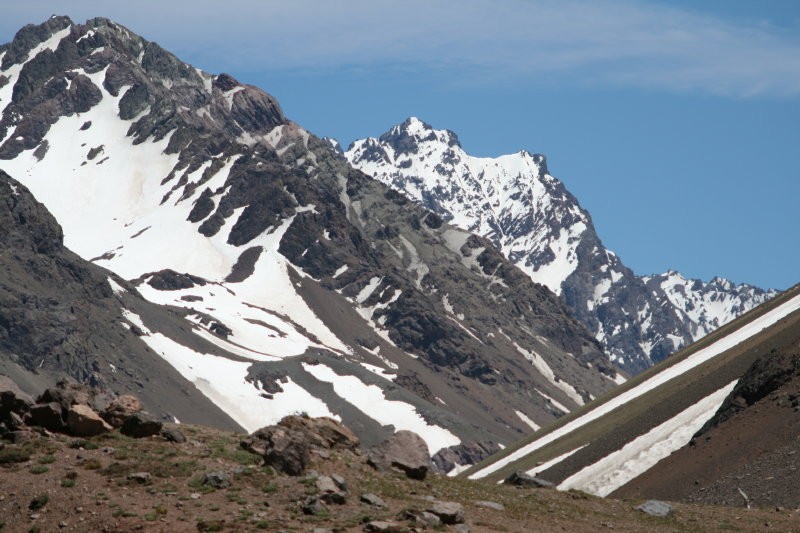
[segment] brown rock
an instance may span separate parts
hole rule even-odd
[[[125,420],[142,409],[141,403],[135,396],[129,395],[123,395],[112,400],[108,406],[102,411],[102,418],[112,426],[119,429],[124,424]]]
[[[385,441],[372,448],[369,452],[367,462],[378,470],[386,470],[392,467],[402,470],[409,478],[421,480],[425,478],[430,468],[430,457],[427,445],[423,439],[415,433],[405,430],[401,430]]]
[[[85,437],[97,435],[108,432],[113,428],[102,419],[99,414],[89,407],[85,405],[74,405],[69,408],[66,419],[67,430],[71,435]]]
[[[311,445],[323,448],[355,449],[359,446],[360,440],[350,429],[334,419],[327,417],[312,418],[307,416],[290,415],[281,420],[278,425],[303,433]]]

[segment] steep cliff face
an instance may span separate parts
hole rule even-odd
[[[356,141],[345,154],[351,164],[436,213],[446,221],[487,238],[510,260],[533,279],[561,295],[573,314],[589,328],[618,366],[633,373],[644,369],[776,294],[747,285],[735,285],[721,278],[706,282],[686,279],[676,272],[646,277],[637,276],[612,252],[606,249],[594,229],[590,215],[558,180],[549,174],[544,156],[521,152],[494,158],[478,158],[465,153],[454,132],[435,129],[416,118],[411,118],[378,137]]]
[[[534,283],[484,239],[456,227],[347,164],[339,151],[286,118],[274,98],[229,76],[208,74],[185,64],[161,48],[104,18],[78,24],[57,17],[40,26],[25,28],[5,50],[0,74],[8,81],[0,90],[0,167],[16,173],[62,224],[66,246],[131,282],[144,297],[185,317],[181,326],[166,331],[158,321],[123,303],[125,322],[155,352],[246,429],[254,429],[297,411],[341,417],[366,440],[396,429],[413,429],[427,436],[431,452],[472,440],[506,442],[567,412],[615,385],[616,372],[596,341],[550,290]]]

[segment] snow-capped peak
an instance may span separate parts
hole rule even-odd
[[[589,215],[559,181],[549,174],[545,157],[525,150],[495,158],[480,158],[469,155],[462,148],[454,132],[436,129],[418,118],[412,117],[378,137],[355,141],[345,155],[352,165],[403,193],[454,224],[489,238],[507,257],[536,281],[562,296],[575,315],[591,329],[617,364],[629,371],[640,371],[774,295],[747,285],[737,286],[725,279],[715,278],[709,283],[687,279],[673,269],[661,275],[638,277],[626,267],[614,253],[604,248],[594,229]]]

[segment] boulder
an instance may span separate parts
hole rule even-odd
[[[128,436],[136,438],[143,438],[159,434],[163,426],[162,422],[152,415],[143,411],[135,413],[128,417],[120,428],[120,432]]]
[[[333,478],[328,476],[318,476],[315,483],[319,494],[318,498],[327,504],[333,504],[342,505],[346,503],[346,491],[341,489],[339,484],[335,482]]]
[[[161,436],[166,440],[170,442],[177,443],[182,443],[186,441],[186,438],[182,431],[176,427],[172,426],[164,426],[161,431]]]
[[[463,506],[461,504],[454,502],[436,502],[426,510],[439,517],[444,524],[450,525],[463,523],[465,519]]]
[[[360,496],[360,501],[369,505],[373,507],[380,508],[385,508],[386,504],[384,500],[378,496],[372,493],[365,493]]]
[[[402,533],[408,531],[405,527],[395,522],[381,521],[376,520],[367,523],[364,527],[365,532],[397,533]]]
[[[122,395],[112,400],[106,408],[101,413],[103,419],[115,428],[121,428],[124,423],[128,418],[142,409],[141,403],[135,396],[129,395]]]
[[[203,480],[203,484],[217,489],[221,489],[226,488],[231,486],[231,479],[230,475],[225,472],[221,471],[216,471],[214,472],[210,472],[205,474]]]
[[[369,450],[367,462],[379,471],[384,471],[392,467],[396,468],[404,472],[409,478],[423,480],[430,468],[430,457],[427,445],[423,439],[415,433],[406,430],[402,430],[395,433],[392,437]]]
[[[533,476],[523,471],[515,471],[504,480],[505,484],[524,487],[535,488],[554,488],[555,484],[551,482],[538,477]]]
[[[442,520],[436,515],[427,511],[421,511],[409,509],[402,512],[399,516],[399,518],[410,522],[415,526],[422,529],[442,529]]]
[[[11,412],[21,415],[28,412],[30,408],[34,403],[33,398],[20,389],[15,382],[6,376],[0,375],[0,418],[4,418]]]
[[[37,398],[37,403],[48,403],[55,402],[60,404],[65,413],[71,405],[92,405],[92,391],[86,386],[67,379],[57,382],[55,386],[47,389]]]
[[[474,504],[478,506],[499,511],[505,510],[504,505],[496,502],[490,501],[480,500],[482,501],[475,501]]]
[[[309,443],[304,433],[292,430],[282,426],[270,426],[259,429],[240,442],[241,447],[251,452],[262,456],[266,464],[283,473],[296,476],[303,473],[310,459]]]
[[[127,479],[135,483],[145,485],[149,485],[152,481],[152,475],[148,472],[135,472],[128,474]]]
[[[31,425],[39,426],[52,431],[62,431],[65,427],[65,423],[62,414],[62,408],[60,403],[56,402],[50,402],[48,403],[39,403],[32,406],[27,416],[27,422]]]
[[[499,445],[492,441],[470,441],[439,450],[431,459],[434,471],[444,474],[449,472],[458,466],[471,465],[476,464],[497,452],[501,449]]]
[[[312,418],[305,415],[300,416],[290,415],[281,420],[278,425],[304,434],[310,445],[327,449],[357,449],[360,443],[359,438],[348,428],[334,419],[327,417]]]
[[[671,515],[673,511],[671,506],[667,503],[657,500],[648,500],[643,504],[636,507],[635,509],[651,516],[662,517],[667,517]]]
[[[310,496],[304,503],[302,507],[302,510],[304,514],[313,516],[322,514],[327,511],[327,507],[320,500],[320,499],[314,496]]]
[[[105,433],[109,431],[113,428],[101,418],[99,414],[89,407],[85,405],[76,404],[71,406],[67,412],[66,423],[68,433],[75,436],[86,437],[93,436]]]

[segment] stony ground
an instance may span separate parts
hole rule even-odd
[[[239,448],[240,435],[192,426],[180,426],[188,440],[177,445],[158,437],[132,439],[115,432],[85,440],[63,435],[44,435],[22,444],[3,443],[0,454],[0,531],[283,531],[363,531],[370,520],[395,521],[402,532],[416,526],[398,518],[405,510],[426,510],[435,500],[460,502],[466,509],[466,523],[471,531],[598,531],[609,529],[624,531],[795,531],[800,529],[800,510],[747,509],[676,504],[671,518],[653,518],[633,509],[640,500],[603,500],[575,492],[563,493],[545,489],[531,490],[429,475],[425,481],[414,481],[399,473],[378,473],[366,464],[362,455],[348,451],[315,452],[306,475],[295,477],[280,475],[260,465],[260,458]],[[330,504],[317,515],[304,514],[303,503],[317,492],[315,474],[339,474],[348,484],[347,500],[343,505]],[[231,481],[229,487],[215,488],[203,483],[205,473],[220,472]],[[362,493],[373,493],[385,501],[386,507],[378,508],[359,501]],[[440,526],[437,530],[455,530],[455,526]]]

